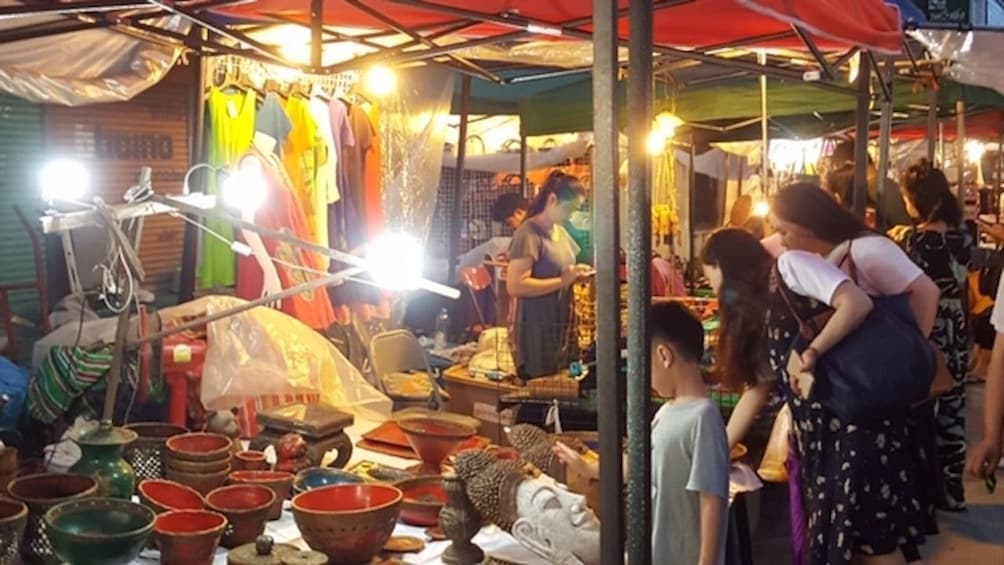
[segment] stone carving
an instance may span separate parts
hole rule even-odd
[[[467,498],[484,518],[509,532],[522,545],[542,558],[559,565],[596,565],[600,563],[599,522],[583,496],[569,491],[529,463],[497,460],[492,461],[474,449],[456,455],[456,467],[458,475],[464,482]]]

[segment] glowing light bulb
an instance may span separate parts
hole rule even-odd
[[[660,112],[655,119],[655,129],[663,133],[666,138],[673,138],[678,127],[684,124],[684,121],[679,117],[668,112]]]
[[[646,141],[646,149],[650,155],[660,155],[665,152],[667,145],[667,138],[662,131],[652,131],[649,135]]]
[[[977,140],[968,140],[965,144],[964,149],[967,160],[973,163],[979,163],[985,153],[986,149],[985,144]]]
[[[365,73],[364,80],[365,91],[375,96],[380,97],[388,95],[396,88],[396,78],[393,72],[388,68],[382,65],[378,65],[371,68]]]
[[[769,214],[770,210],[770,206],[768,202],[761,200],[755,203],[752,210],[752,214],[757,217],[765,217]]]
[[[366,266],[376,284],[384,288],[395,290],[412,290],[422,286],[423,255],[422,246],[418,240],[404,233],[398,232],[391,232],[381,236],[371,243],[368,247]]]
[[[237,209],[247,215],[252,215],[259,209],[266,199],[265,173],[261,162],[257,157],[249,156],[242,159],[237,169],[223,180],[221,190],[223,201],[227,206]]]
[[[71,159],[60,158],[49,162],[42,168],[40,178],[40,186],[43,198],[48,202],[61,201],[76,201],[89,191],[90,181],[88,170],[79,162]]]

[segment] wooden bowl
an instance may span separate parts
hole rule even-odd
[[[401,490],[394,486],[377,483],[337,485],[315,489],[297,495],[292,502],[294,518],[304,540],[314,550],[326,554],[332,563],[367,563],[380,552],[394,530],[403,498]]]
[[[207,462],[230,458],[233,443],[230,438],[221,434],[207,433],[199,433],[178,434],[167,440],[165,446],[166,452],[175,459],[196,462]]]
[[[154,526],[154,535],[160,549],[160,564],[165,565],[211,565],[214,560],[215,549],[219,544],[228,523],[226,517],[216,512],[204,510],[175,510],[159,515]]]
[[[11,497],[25,504],[29,510],[28,524],[25,530],[21,547],[21,556],[24,561],[30,563],[47,563],[58,562],[54,554],[47,532],[47,526],[44,517],[46,511],[53,507],[67,501],[94,497],[98,489],[97,481],[93,477],[75,474],[43,473],[19,477],[9,483],[9,492]]]
[[[208,508],[225,516],[229,522],[221,542],[222,547],[232,548],[252,542],[263,533],[268,516],[276,497],[272,489],[261,485],[241,484],[217,488],[207,495],[206,500]]]
[[[442,485],[442,476],[423,476],[400,481],[394,484],[403,492],[403,500],[401,505],[400,520],[410,525],[429,527],[438,525],[440,511],[446,502],[446,495]]]
[[[25,504],[11,499],[0,498],[0,565],[8,565],[13,563],[19,549],[21,540],[28,520],[28,509]]]
[[[138,495],[141,502],[159,514],[170,511],[185,510],[200,510],[205,508],[205,501],[203,496],[192,488],[176,482],[156,479],[158,480],[147,480],[140,483],[138,489]]]
[[[317,488],[341,484],[352,484],[365,482],[363,478],[357,475],[344,470],[331,468],[316,467],[303,470],[297,474],[293,483],[294,493],[299,494]]]
[[[47,527],[47,535],[57,557],[74,565],[124,565],[133,561],[145,546],[152,532],[156,515],[152,510],[140,504],[113,498],[87,498],[62,503],[48,510],[44,517]]]
[[[203,474],[211,474],[219,472],[229,468],[232,470],[232,466],[229,458],[224,458],[216,460],[201,462],[190,461],[182,459],[178,459],[170,456],[165,456],[165,462],[166,468],[186,473]]]
[[[289,498],[295,475],[286,472],[272,471],[259,471],[249,470],[231,472],[228,479],[231,484],[255,484],[268,487],[274,492],[275,498],[268,515],[268,520],[278,520],[281,516],[284,501]]]
[[[125,425],[124,428],[137,433],[138,437],[134,442],[125,448],[123,458],[133,466],[138,481],[150,479],[162,479],[165,475],[164,457],[166,440],[173,436],[187,433],[187,428],[162,422],[145,422]]]
[[[430,417],[404,419],[398,423],[412,447],[423,463],[423,470],[428,470],[430,474],[438,474],[443,461],[456,450],[466,440],[476,435],[476,429],[452,421]]]
[[[167,470],[167,479],[192,488],[200,494],[205,496],[213,490],[225,484],[228,475],[230,471],[229,467],[219,472],[210,474],[188,473],[175,470],[169,467]]]
[[[233,456],[232,467],[233,471],[244,471],[269,470],[269,465],[266,459],[265,453],[261,451],[248,450],[238,452]]]

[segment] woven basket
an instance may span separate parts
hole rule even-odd
[[[0,497],[0,565],[12,565],[17,557],[20,544],[28,519],[28,509],[23,503]]]
[[[134,431],[139,435],[138,439],[125,449],[124,457],[136,471],[137,486],[142,480],[157,479],[162,479],[166,477],[166,469],[163,463],[164,447],[168,438],[188,432],[186,428],[171,424],[150,422],[148,423],[138,423],[126,425],[125,428]]]

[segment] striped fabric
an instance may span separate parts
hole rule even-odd
[[[31,416],[42,423],[49,424],[63,416],[75,400],[96,384],[103,380],[110,368],[112,359],[112,346],[89,352],[85,347],[54,346],[30,383],[27,397],[26,408]]]

